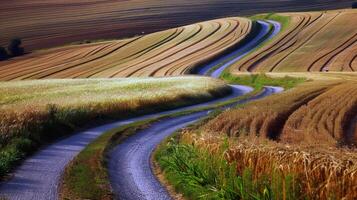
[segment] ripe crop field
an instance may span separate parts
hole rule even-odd
[[[59,1],[43,0],[15,0],[1,2],[0,13],[0,19],[3,19],[0,28],[0,45],[3,46],[13,37],[18,37],[23,38],[25,49],[30,50],[51,47],[81,40],[93,39],[114,38],[131,37],[138,34],[154,32],[197,22],[230,16],[247,15],[265,12],[277,11],[330,9],[343,8],[351,6],[352,0],[317,0],[313,1],[305,0],[284,1],[280,0],[272,0],[266,1],[260,0],[253,3],[249,0],[223,0],[219,1],[213,0],[198,0],[194,1],[184,0],[175,1],[149,0],[131,0],[127,1],[121,0],[63,0]]]
[[[231,68],[233,72],[242,71],[275,72],[292,72],[315,71],[344,71],[348,72],[357,70],[357,31],[355,27],[357,27],[357,10],[344,10],[317,12],[287,13],[280,13],[279,15],[289,20],[288,24],[280,34],[266,45],[256,51],[237,63]],[[277,15],[267,15],[267,17],[276,17]]]
[[[178,167],[186,164],[190,167],[197,165],[195,175],[183,168],[177,171],[166,169],[175,175],[192,179],[194,187],[200,188],[196,191],[204,191],[206,186],[200,182],[195,182],[196,178],[202,178],[204,182],[219,191],[224,191],[222,195],[228,195],[237,198],[251,195],[269,197],[276,199],[303,199],[307,198],[316,199],[355,199],[357,195],[356,191],[357,177],[357,159],[355,146],[357,142],[356,122],[357,110],[357,79],[348,81],[334,79],[328,80],[307,82],[283,93],[252,102],[238,108],[225,111],[204,121],[200,124],[183,131],[175,145],[168,143],[166,148],[176,148],[172,153],[166,153],[162,159],[163,165],[177,166],[166,162],[175,162],[171,158],[177,156]],[[231,170],[238,172],[238,177],[234,178],[230,175],[224,175]],[[216,193],[207,191],[196,195],[213,195]],[[192,160],[185,156],[188,151],[192,153]],[[223,170],[212,172],[211,167]],[[238,190],[239,184],[243,178],[242,188]],[[186,187],[177,182],[176,182],[176,187]],[[223,162],[228,160],[229,166]],[[179,155],[174,152],[182,151]],[[201,177],[200,173],[207,174]]]
[[[241,41],[251,31],[252,25],[252,21],[242,18],[226,18],[217,20],[209,21],[186,26],[124,40],[117,40],[106,42],[102,42],[95,44],[77,45],[41,51],[21,58],[2,62],[0,69],[0,80],[13,80],[32,79],[55,78],[96,78],[129,77],[133,76],[137,77],[156,76],[177,75],[187,73],[200,63],[218,55]]]
[[[70,134],[77,128],[92,122],[125,118],[147,113],[151,113],[209,100],[229,93],[230,88],[221,81],[206,77],[174,77],[170,78],[143,78],[139,79],[133,78],[127,79],[53,80],[18,81],[8,82],[1,82],[0,88],[0,177],[7,173],[19,159],[32,152],[35,147],[58,138],[66,134]]]

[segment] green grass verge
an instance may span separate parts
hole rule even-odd
[[[148,126],[152,123],[164,118],[181,116],[184,115],[205,110],[215,109],[225,105],[231,104],[240,100],[246,99],[260,92],[257,90],[252,93],[241,96],[228,101],[209,106],[162,116],[154,119],[140,121],[117,128],[116,128],[105,133],[96,139],[77,155],[75,159],[67,167],[63,180],[63,184],[61,188],[61,199],[112,199],[112,195],[110,190],[110,186],[107,169],[106,167],[107,153],[110,149],[118,144],[127,137]],[[221,111],[210,112],[215,115]]]
[[[280,15],[275,13],[269,13],[265,14],[260,14],[249,17],[252,20],[273,20],[279,22],[281,25],[281,33],[289,27],[290,22],[291,18],[287,16]]]
[[[133,123],[117,128],[111,130],[102,135],[84,149],[69,165],[66,169],[61,190],[61,199],[113,199],[112,195],[106,166],[107,164],[107,160],[106,156],[108,151],[114,146],[125,138],[148,126],[151,123],[158,119],[153,120],[145,120]]]
[[[228,163],[224,157],[224,153],[228,148],[228,142],[220,146],[219,150],[213,153],[203,149],[198,148],[190,144],[183,144],[179,142],[179,135],[176,135],[160,145],[155,152],[154,159],[159,165],[167,180],[175,189],[189,199],[245,199],[249,200],[268,199],[282,199],[283,195],[287,199],[295,199],[299,196],[297,187],[293,183],[293,176],[289,176],[283,181],[278,172],[273,172],[258,180],[255,180],[250,169],[246,168],[241,174],[237,174],[236,163]],[[285,190],[285,194],[281,193]]]
[[[262,73],[262,74],[240,75],[233,75],[226,71],[225,70],[222,74],[221,78],[222,78],[231,84],[238,84],[247,85],[252,87],[258,90],[262,88],[267,85],[270,86],[279,86],[284,88],[285,89],[289,89],[294,87],[301,83],[305,82],[306,78],[291,77],[287,76],[279,78],[275,77],[274,78]]]

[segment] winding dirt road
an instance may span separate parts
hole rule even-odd
[[[152,114],[108,124],[77,133],[72,136],[48,146],[39,151],[29,158],[24,161],[21,166],[16,169],[13,176],[10,180],[0,184],[0,197],[5,197],[11,200],[33,200],[58,199],[58,191],[62,175],[67,164],[83,149],[92,141],[102,134],[116,127],[134,122],[157,117],[165,115],[207,106],[212,105],[219,102],[223,102],[242,95],[251,92],[252,88],[245,86],[232,86],[232,93],[226,97],[200,104],[181,108],[155,114]]]
[[[155,118],[164,115],[193,109],[215,104],[219,102],[223,102],[247,93],[251,92],[252,88],[244,86],[232,86],[233,91],[232,94],[226,97],[198,105],[190,106],[165,112],[138,117],[101,126],[78,133],[45,147],[23,162],[21,166],[16,169],[11,179],[0,184],[0,197],[5,197],[12,200],[27,200],[58,199],[58,190],[63,173],[66,166],[81,150],[96,138],[108,130],[133,122],[151,118]],[[109,166],[110,174],[110,178],[116,197],[126,199],[136,199],[136,197],[147,199],[167,199],[168,197],[166,192],[151,173],[150,164],[148,160],[153,149],[161,140],[176,130],[196,121],[198,119],[207,115],[207,111],[192,114],[181,117],[166,119],[158,123],[138,134],[125,140],[125,142],[118,146],[112,151]],[[253,98],[260,98],[283,90],[281,88],[271,87],[266,87],[264,92]],[[124,157],[122,152],[131,153]],[[136,165],[137,161],[143,164]],[[216,71],[222,70],[220,66]],[[255,48],[252,45],[251,49]]]
[[[171,198],[166,189],[162,186],[153,173],[150,158],[152,153],[157,145],[167,137],[176,131],[205,117],[209,111],[204,111],[183,116],[165,119],[153,124],[148,128],[139,132],[125,140],[111,151],[109,155],[109,159],[108,168],[111,185],[116,199],[135,200],[139,199],[154,200],[166,200]],[[242,47],[204,67],[199,72],[199,74],[208,74],[213,67],[220,66],[208,75],[218,78],[223,70],[241,58],[252,50],[265,39],[269,39],[275,35],[280,31],[280,24],[272,21],[268,22],[259,21],[262,27],[260,33],[252,40]],[[267,96],[276,93],[284,91],[279,87],[265,87],[264,91],[258,95],[248,99],[236,102],[228,107]],[[269,23],[273,24],[274,30],[269,35]]]

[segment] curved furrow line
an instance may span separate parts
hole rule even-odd
[[[173,34],[148,48],[142,51],[137,53],[131,57],[126,59],[122,59],[120,62],[124,63],[129,62],[132,60],[136,60],[136,59],[146,55],[147,54],[151,53],[151,52],[156,50],[158,47],[166,45],[169,42],[173,40],[179,36],[184,30],[184,28],[178,28]],[[88,78],[100,72],[110,68],[113,67],[115,67],[114,62],[110,64],[109,67],[106,67],[102,65],[98,65],[96,68],[85,71],[84,72],[79,74],[79,75],[74,76],[74,78]]]
[[[191,60],[199,60],[200,57],[202,57],[199,62],[193,62],[187,63],[183,62],[177,63],[172,67],[170,67],[164,72],[158,72],[157,75],[170,75],[186,74],[190,72],[195,68],[199,67],[200,63],[204,63],[208,61],[209,60],[216,60],[215,58],[220,56],[222,54],[229,49],[230,49],[240,43],[248,34],[251,30],[251,23],[246,24],[240,23],[240,24],[236,25],[240,27],[234,27],[234,31],[229,35],[233,35],[230,37],[226,36],[218,46],[213,50],[208,49],[208,48],[203,51],[199,52],[200,54],[190,59]],[[213,45],[209,46],[213,48]]]
[[[300,31],[304,29],[304,27],[308,24],[311,19],[311,16],[309,15],[306,17],[301,17],[303,18],[301,26],[299,29],[296,29],[292,32],[291,33],[290,38],[286,38],[286,40],[282,40],[280,43],[282,43],[278,46],[275,46],[275,48],[271,48],[269,52],[265,55],[261,56],[261,58],[256,61],[255,61],[249,66],[247,71],[251,72],[253,71],[260,66],[262,66],[262,68],[270,68],[270,66],[265,64],[265,63],[269,58],[277,56],[280,53],[291,47],[296,44],[297,40],[297,37]]]
[[[321,32],[323,28],[329,24],[337,15],[334,17],[329,21],[321,26],[317,31],[313,31],[312,34],[305,37],[303,33],[301,34],[300,34],[302,41],[298,42],[300,44],[295,45],[294,43],[294,48],[290,49],[286,49],[290,51],[284,52],[287,54],[285,55],[277,61],[276,61],[270,70],[270,72],[274,71],[274,70],[279,67],[277,66],[281,63],[288,57],[292,54],[298,49],[304,45],[309,41],[316,35],[320,32]],[[324,14],[323,13],[319,13],[321,14],[316,18],[304,28],[305,29],[300,32],[304,32],[304,31],[309,33],[310,30],[309,29],[315,26],[316,25],[314,24],[319,22],[317,21],[322,19]]]
[[[199,24],[193,27],[195,27],[195,28],[191,30],[192,29],[185,28],[185,31],[189,29],[189,32],[184,32],[178,39],[180,40],[176,43],[169,44],[172,45],[166,49],[164,48],[151,56],[145,59],[140,59],[137,61],[133,60],[132,62],[124,63],[126,66],[121,67],[117,66],[118,69],[112,69],[116,71],[115,72],[113,76],[113,77],[132,67],[136,65],[141,65],[145,63],[145,62],[149,62],[154,63],[156,59],[157,59],[164,53],[171,50],[184,43],[190,40],[199,34],[202,30],[202,26],[203,25]],[[106,76],[106,74],[112,74],[112,73],[111,70],[106,69],[106,71],[104,70],[99,73],[95,74],[90,77],[97,77]],[[99,74],[102,73],[104,74]]]
[[[127,41],[123,43],[119,43],[118,45],[115,45],[114,49],[107,49],[107,51],[103,52],[102,51],[100,55],[95,55],[94,57],[78,60],[79,61],[73,63],[69,63],[69,65],[64,64],[62,65],[54,66],[50,68],[47,68],[45,71],[36,73],[36,77],[39,79],[48,78],[57,78],[52,76],[63,71],[69,70],[73,68],[79,67],[87,63],[89,63],[100,59],[110,55],[111,54],[118,49],[119,49],[126,46],[133,42],[141,38],[139,37]]]
[[[193,50],[183,56],[180,56],[179,58],[172,62],[166,63],[161,64],[161,68],[160,65],[156,65],[151,68],[150,71],[141,70],[141,72],[138,72],[137,75],[142,76],[154,76],[155,73],[161,70],[165,70],[172,68],[176,63],[185,62],[189,62],[190,59],[193,55],[198,54],[208,49],[212,49],[214,47],[219,43],[221,39],[227,36],[227,31],[231,33],[231,28],[234,27],[229,20],[227,20],[223,22],[219,22],[220,24],[220,28],[213,34],[208,38],[197,44]],[[199,58],[199,60],[201,59],[203,58]],[[221,34],[223,33],[224,35]]]
[[[203,67],[199,69],[198,68],[198,73],[203,74],[207,74],[211,71],[209,70],[214,67],[214,68],[218,67],[219,68],[209,74],[213,77],[218,78],[223,71],[224,70],[229,67],[232,66],[247,55],[248,53],[252,52],[255,48],[255,47],[260,45],[261,43],[270,39],[279,33],[281,29],[280,27],[281,27],[279,23],[272,21],[267,22],[261,21],[256,22],[261,26],[261,28],[258,34],[254,35],[254,38],[250,40],[251,41],[245,43],[237,49],[232,51],[232,52]],[[271,33],[270,29],[270,25],[268,24],[273,24],[274,28],[274,29]]]
[[[55,53],[54,54],[49,56],[37,57],[28,59],[23,62],[21,61],[14,63],[9,64],[8,67],[1,70],[0,78],[3,78],[8,77],[10,80],[12,76],[13,76],[17,77],[19,73],[27,73],[33,71],[31,70],[41,69],[42,67],[47,65],[47,64],[52,62],[53,58],[55,59],[59,57],[63,57],[66,58],[67,56],[71,56],[73,55],[69,55],[68,50],[67,51],[63,51]]]
[[[195,42],[188,46],[188,48],[183,49],[172,54],[168,57],[162,59],[158,62],[154,63],[154,65],[150,66],[151,65],[147,65],[143,67],[137,67],[135,71],[131,71],[129,76],[149,76],[149,74],[153,68],[157,69],[158,68],[165,67],[170,64],[173,63],[177,62],[186,56],[190,54],[190,52],[195,51],[196,51],[198,47],[202,46],[204,42],[210,42],[210,40],[209,39],[219,33],[226,24],[226,22],[217,21],[213,21],[215,22],[211,24],[211,27],[206,27],[206,29],[202,31],[206,35],[201,36],[200,40]],[[150,68],[150,70],[145,70],[145,68]]]
[[[336,58],[335,57],[346,49],[347,49],[356,43],[357,39],[357,33],[348,40],[339,46],[338,47],[327,54],[321,57],[315,62],[311,66],[311,68],[309,68],[309,71],[313,68],[315,68],[314,65],[319,65],[316,67],[321,66],[320,67],[319,71],[323,71],[325,67],[328,67],[328,63],[330,63],[332,59]],[[317,64],[320,62],[322,62],[322,64]],[[326,61],[322,61],[325,59],[326,59]]]
[[[51,73],[51,70],[55,68],[57,71],[63,69],[66,65],[70,65],[72,68],[72,64],[76,62],[82,62],[85,58],[91,59],[91,56],[98,56],[97,53],[105,50],[106,49],[110,49],[118,45],[122,45],[122,43],[110,43],[107,45],[101,45],[96,48],[88,53],[84,52],[79,52],[78,57],[80,58],[71,60],[72,59],[63,59],[62,57],[58,57],[58,58],[62,58],[58,60],[58,64],[51,59],[47,59],[51,61],[51,65],[48,65],[48,63],[44,63],[44,65],[38,66],[38,70],[35,70],[37,71],[31,73],[27,73],[26,75],[21,77],[20,79],[40,79],[44,76],[43,74]],[[86,55],[81,56],[80,57],[81,53],[86,53]],[[68,54],[73,54],[72,50],[71,52],[68,52]]]
[[[284,128],[284,132],[281,138],[282,141],[288,142],[309,144],[310,143],[315,143],[332,145],[343,144],[357,144],[357,140],[350,135],[348,128],[354,120],[351,121],[357,112],[357,92],[355,83],[347,83],[339,84],[327,90],[305,105],[296,110],[292,115],[290,115]]]
[[[76,63],[73,63],[73,65],[65,66],[63,66],[63,67],[59,65],[48,68],[46,66],[45,74],[42,73],[44,72],[39,72],[35,74],[39,76],[38,77],[39,79],[49,77],[52,75],[65,70],[82,65],[86,63],[88,63],[106,56],[110,54],[115,51],[115,49],[108,52],[104,52],[106,53],[104,55],[100,55],[100,57],[90,58],[91,59],[80,60]],[[120,46],[116,48],[118,49],[127,45],[139,39],[141,37],[139,37],[130,40],[123,44],[120,44]],[[15,80],[13,79],[7,79],[10,80]],[[50,62],[49,60],[48,62]],[[62,68],[59,68],[60,67]]]
[[[212,58],[219,57],[220,54],[224,54],[225,51],[226,53],[227,48],[224,48],[224,46],[229,46],[228,49],[233,48],[233,47],[237,45],[248,35],[252,27],[250,22],[248,25],[244,25],[244,26],[240,28],[240,33],[236,33],[233,35],[236,35],[229,40],[219,46],[220,50],[219,53],[214,54],[200,62],[189,65],[182,63],[176,67],[171,71],[166,71],[168,72],[164,75],[169,75],[186,74],[192,73],[192,70],[196,70],[194,69],[197,68],[202,64],[200,63],[204,63]],[[218,59],[214,59],[212,60],[216,60]],[[209,54],[208,52],[206,55]]]
[[[156,45],[159,45],[170,39],[177,34],[178,30],[179,29],[171,29],[171,30],[158,33],[141,37],[141,39],[136,41],[132,43],[131,44],[112,52],[111,57],[104,58],[101,60],[97,60],[98,65],[94,65],[94,63],[92,62],[87,64],[90,66],[90,70],[100,69],[103,64],[99,64],[98,62],[105,62],[104,59],[108,62],[112,63],[112,59],[122,60],[120,62],[124,62],[128,60],[134,59],[139,56],[137,55],[144,54],[149,51],[156,47]],[[67,71],[65,76],[71,78],[75,78],[82,75],[86,73],[88,69],[88,66],[83,65],[78,67],[74,69],[71,69]],[[125,48],[133,48],[130,50],[132,51],[128,50],[124,54]],[[122,51],[123,53],[122,54],[118,54],[117,51]],[[143,47],[142,47],[136,44],[144,44]],[[151,37],[155,38],[151,40]]]
[[[279,46],[280,40],[273,40],[271,45],[269,46],[264,46],[262,52],[256,52],[249,56],[249,59],[243,59],[242,62],[243,60],[242,64],[240,64],[238,69],[241,71],[247,70],[248,72],[248,67],[251,65],[249,64],[263,55],[261,54],[267,53],[276,46]],[[299,20],[295,27],[290,28],[293,30],[285,31],[287,32],[283,35],[281,40],[284,40],[290,37],[290,35],[294,30],[299,28],[303,22],[303,19],[300,20],[300,17],[294,18]]]
[[[89,68],[93,67],[92,64],[102,62],[108,61],[114,57],[117,57],[116,52],[119,51],[123,51],[123,49],[126,49],[131,47],[136,44],[136,42],[140,41],[144,42],[147,38],[145,36],[141,36],[129,40],[129,41],[122,45],[121,45],[114,49],[112,49],[108,52],[100,52],[100,55],[99,55],[92,59],[86,60],[82,62],[76,63],[73,67],[69,66],[64,70],[60,70],[56,73],[52,73],[48,76],[43,75],[46,78],[67,78],[71,77],[71,75],[75,74],[78,72],[85,71]],[[127,58],[134,55],[131,54],[135,54],[135,52],[129,51],[126,53],[128,54],[122,55],[122,58]],[[145,48],[141,48],[140,50],[144,49],[147,47],[145,45]],[[170,33],[172,32],[168,32],[170,36]],[[154,41],[158,42],[157,40]],[[167,34],[166,37],[168,37]]]
[[[334,55],[336,55],[353,44],[356,40],[357,33],[354,35],[346,41],[341,44],[335,48],[320,56],[309,65],[308,70],[309,72],[314,70],[315,67],[316,69],[317,67],[318,71],[323,71],[321,70],[325,67],[324,65],[320,65],[319,62],[324,62],[322,63],[326,64],[326,61],[322,61],[325,59],[328,59],[327,62],[330,60],[331,56],[329,59],[328,57],[330,54],[333,58]]]
[[[282,35],[282,39],[275,41],[273,41],[271,45],[268,46],[263,50],[254,55],[247,60],[242,63],[240,69],[241,70],[253,71],[254,70],[252,66],[254,63],[258,63],[268,57],[278,49],[279,49],[280,46],[285,44],[284,41],[287,40],[289,41],[293,36],[295,32],[303,26],[304,20],[306,19],[302,18],[301,19],[297,25],[298,26],[293,27],[293,30],[289,31],[283,36]]]
[[[212,44],[207,45],[207,47],[193,52],[177,62],[166,65],[165,68],[158,68],[151,72],[150,76],[161,75],[178,75],[183,73],[179,73],[181,72],[175,73],[171,73],[184,66],[184,68],[192,68],[197,65],[197,63],[213,58],[222,53],[225,49],[229,49],[230,47],[235,45],[235,44],[240,42],[240,40],[246,35],[236,35],[237,31],[245,27],[245,23],[244,25],[233,19],[229,27],[227,27],[228,31],[224,32],[228,32],[215,40],[211,40]]]
[[[164,58],[163,58],[158,62],[155,63],[155,67],[156,66],[160,63],[167,62],[173,62],[179,59],[183,56],[187,54],[189,51],[193,51],[195,46],[199,45],[202,42],[206,40],[216,33],[221,27],[221,23],[217,22],[214,22],[215,26],[216,27],[211,27],[214,29],[209,31],[203,31],[206,35],[198,40],[189,45],[184,49],[182,49],[176,52],[171,53],[168,57]],[[137,67],[135,68],[129,72],[127,72],[123,75],[128,76],[134,76],[135,74],[136,73],[150,67],[150,65],[145,65],[147,66]]]
[[[350,71],[352,72],[356,70],[353,67],[353,62],[355,58],[357,55],[357,40],[356,42],[337,55],[328,63],[326,64],[330,67],[327,68],[332,71]]]
[[[340,71],[347,71],[349,70],[353,72],[355,70],[352,68],[353,56],[355,56],[357,56],[357,38],[355,41],[349,44],[346,48],[342,49],[341,49],[328,59],[322,66],[326,66],[325,67],[321,67],[320,71],[322,71],[327,68],[329,71],[332,65],[333,68],[333,62],[333,61],[337,59],[343,54],[347,54],[352,57],[351,59],[347,58],[343,63],[341,67]],[[356,51],[355,55],[354,55],[350,52],[353,52],[348,50],[351,48],[355,48],[356,50]],[[337,67],[334,67],[334,71],[339,71],[335,68]],[[346,69],[347,68],[349,69]]]

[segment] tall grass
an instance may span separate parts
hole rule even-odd
[[[2,83],[0,87],[0,156],[0,177],[4,176],[25,157],[41,146],[58,138],[72,133],[77,129],[90,124],[127,118],[133,116],[165,110],[209,100],[215,97],[222,96],[230,92],[230,88],[220,81],[209,78],[187,77],[179,77],[175,78],[120,79],[103,80],[63,80],[29,81],[10,82]]]
[[[354,83],[348,83],[332,82],[328,83],[318,82],[314,82],[301,85],[289,91],[247,104],[242,107],[225,111],[194,127],[184,130],[174,139],[162,144],[158,151],[156,158],[162,167],[169,182],[175,186],[178,191],[193,199],[309,199],[357,199],[357,158],[356,149],[339,146],[326,146],[326,138],[317,128],[297,129],[291,135],[302,134],[301,131],[323,135],[312,144],[303,141],[290,143],[280,138],[280,134],[288,117],[302,106],[306,106],[312,108],[306,110],[318,116],[318,112],[314,111],[311,106],[328,111],[324,114],[331,113],[330,120],[336,120],[333,124],[337,131],[343,126],[338,124],[343,122],[355,112],[354,89]],[[331,126],[325,123],[327,117],[317,117],[317,119],[326,130]],[[342,102],[340,106],[333,106],[328,109],[323,109],[325,102],[335,103]],[[313,126],[317,123],[310,120],[309,125]],[[301,118],[310,117],[306,114],[301,114]],[[352,140],[354,133],[349,133]],[[335,100],[335,98],[345,98],[342,100]],[[244,184],[243,190],[239,187]],[[347,93],[352,98],[347,98]]]
[[[190,199],[280,199],[289,197],[284,199],[296,199],[299,194],[299,190],[293,186],[294,177],[290,176],[282,177],[279,171],[273,171],[262,176],[257,179],[252,169],[247,167],[241,171],[237,171],[236,162],[228,162],[224,155],[228,148],[228,143],[222,143],[213,150],[209,148],[201,146],[197,146],[192,143],[188,143],[171,138],[167,143],[161,145],[156,152],[155,157],[169,182],[180,192]]]

